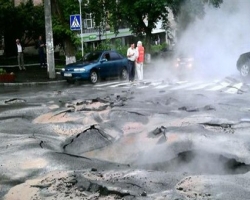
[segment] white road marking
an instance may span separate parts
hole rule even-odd
[[[215,85],[215,83],[206,83],[202,84],[198,86],[187,89],[188,90],[197,90],[202,89],[211,85]]]
[[[220,84],[216,86],[211,88],[205,90],[211,91],[214,91],[222,89],[230,85],[230,83],[226,82],[221,82],[223,83],[218,83]]]
[[[136,87],[139,89],[148,88],[149,86],[147,84],[146,86],[142,86]]]
[[[124,83],[117,84],[109,86],[109,87],[113,87],[114,89],[114,87],[125,86],[130,85],[132,84],[128,82],[124,82]]]
[[[232,86],[233,87],[225,91],[225,93],[229,93],[233,94],[237,93],[240,88],[242,87],[243,83],[237,83],[239,84],[235,84]]]
[[[154,87],[157,89],[161,89],[171,86],[168,84],[164,84],[166,85],[161,85]]]
[[[188,83],[188,81],[179,81],[175,83],[180,84]]]
[[[155,83],[151,83],[150,85],[155,86],[162,84],[162,82],[153,82]]]
[[[111,85],[119,83],[122,83],[120,82],[108,82],[110,83],[97,84],[96,83],[95,87],[102,87]],[[124,83],[125,83],[125,82],[124,81]]]
[[[171,90],[175,90],[182,89],[195,85],[199,84],[201,82],[190,82],[192,83],[182,84],[182,85],[171,88],[169,89]]]
[[[154,89],[159,89],[168,88],[168,90],[182,90],[180,89],[191,91],[200,90],[202,89],[208,91],[214,91],[221,90],[225,87],[224,92],[232,94],[237,93],[239,89],[243,86],[243,82],[232,85],[233,84],[225,81],[220,83],[217,79],[217,81],[209,82],[196,81],[196,82],[181,81],[177,82],[176,81],[174,85],[165,82],[165,83],[161,81],[156,81],[144,82],[148,84],[143,84],[135,83],[134,85],[128,82],[119,82],[121,81],[115,82],[111,82],[100,84],[95,85],[95,87],[105,87],[105,86],[113,88],[119,87],[126,88],[131,88],[131,86],[138,89],[142,89],[150,87]],[[231,88],[225,88],[229,86],[230,86],[231,84]]]

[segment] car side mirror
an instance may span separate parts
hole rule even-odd
[[[100,63],[101,61],[101,63],[106,62],[107,62],[107,59],[101,59]]]

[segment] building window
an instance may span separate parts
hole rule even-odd
[[[84,26],[85,28],[90,29],[94,27],[95,26],[92,16],[92,14],[86,14],[86,17],[84,21]]]

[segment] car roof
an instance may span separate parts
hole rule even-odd
[[[109,52],[114,52],[119,53],[115,50],[97,50],[92,52],[100,53]]]

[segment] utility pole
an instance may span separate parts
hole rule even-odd
[[[83,28],[82,23],[83,25],[82,20],[82,11],[81,6],[82,0],[78,0],[79,2],[80,15],[80,19],[81,31],[81,44],[82,56],[82,58],[84,54],[83,43]]]
[[[55,70],[54,53],[53,35],[52,24],[51,6],[51,0],[44,0],[45,21],[46,39],[46,43],[47,61],[47,68],[49,76],[50,79],[54,79],[56,77]]]

